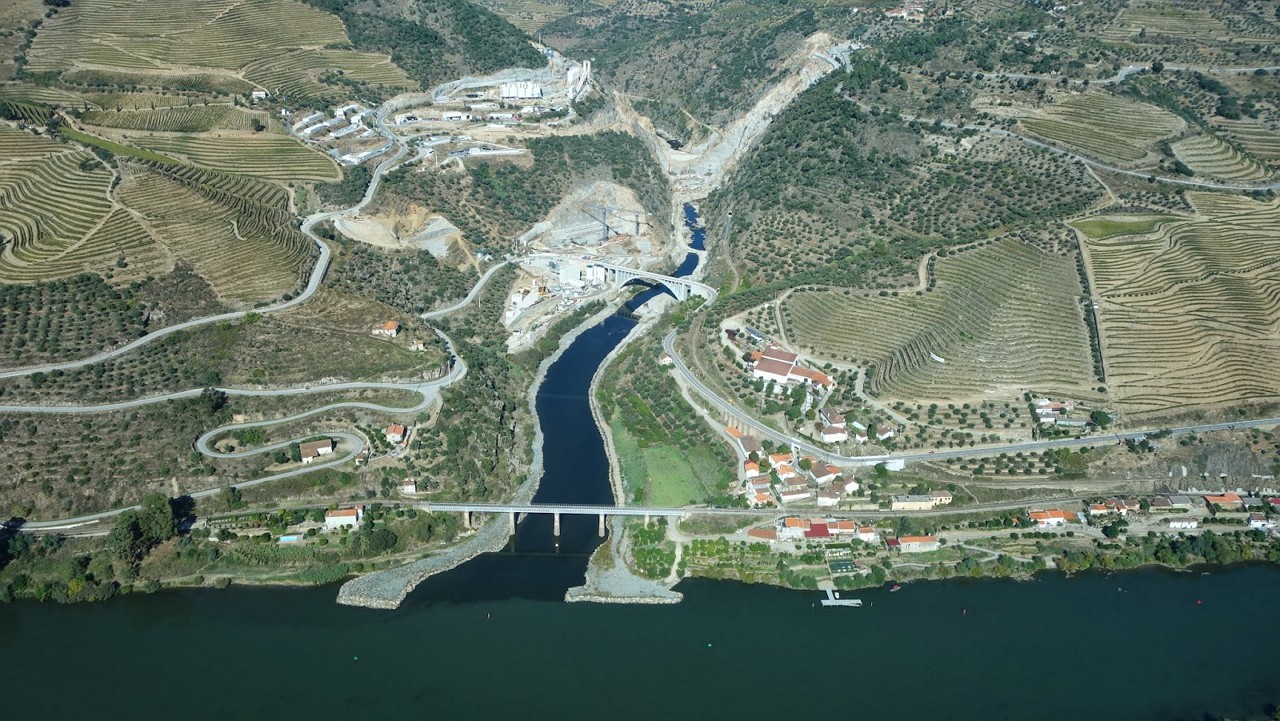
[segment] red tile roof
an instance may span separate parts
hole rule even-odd
[[[777,347],[771,347],[762,352],[762,358],[775,360],[790,364],[794,364],[798,357],[797,354],[789,352]]]

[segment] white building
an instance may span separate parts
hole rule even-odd
[[[364,505],[359,505],[353,508],[330,510],[325,512],[325,530],[334,530],[345,526],[353,528],[358,527],[363,518]]]
[[[309,464],[319,457],[334,453],[335,443],[330,437],[325,439],[308,443],[304,443],[300,445],[301,460],[303,464]]]
[[[539,99],[543,97],[543,91],[542,87],[539,83],[531,81],[522,81],[518,82],[504,83],[500,87],[500,99],[505,100],[520,100]]]
[[[831,443],[844,441],[848,439],[849,435],[845,429],[837,426],[829,425],[822,429],[820,437],[823,442]]]

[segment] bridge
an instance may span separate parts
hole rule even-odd
[[[644,280],[659,283],[672,293],[679,301],[687,300],[691,294],[696,294],[705,298],[709,303],[715,300],[717,292],[708,285],[686,278],[680,278],[602,262],[592,262],[591,266],[606,269],[606,280],[618,287],[636,280]]]

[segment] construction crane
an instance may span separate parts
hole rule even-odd
[[[634,235],[640,235],[641,224],[650,225],[647,221],[641,219],[644,211],[596,204],[586,204],[587,208],[596,210],[600,215],[598,217],[588,212],[589,216],[600,221],[602,225],[602,241],[607,240],[610,234],[617,235],[624,233],[615,227],[610,227],[608,218],[611,213],[619,221],[634,223]],[[628,218],[622,214],[627,214],[632,217]]]

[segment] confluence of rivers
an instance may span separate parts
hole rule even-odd
[[[899,593],[863,591],[864,609],[823,609],[815,593],[695,579],[679,585],[686,601],[673,607],[564,604],[564,591],[582,582],[587,556],[597,543],[595,518],[564,517],[558,548],[547,518],[531,517],[522,522],[511,545],[426,581],[394,612],[336,606],[332,588],[184,590],[71,606],[20,602],[0,607],[0,652],[4,652],[3,697],[8,711],[49,718],[143,719],[178,716],[185,720],[289,717],[492,719],[516,714],[533,719],[772,718],[835,714],[836,718],[923,719],[1153,720],[1261,717],[1280,699],[1280,657],[1266,651],[1267,631],[1249,631],[1272,615],[1280,588],[1280,568],[1250,565],[1206,574],[1152,570],[1068,579],[1049,573],[1032,582],[981,580],[913,584]],[[616,315],[582,334],[549,370],[536,404],[545,431],[545,472],[536,502],[609,503],[608,466],[586,397],[593,371],[635,324]],[[691,273],[698,261],[691,253],[677,274]],[[633,309],[659,291],[639,295]]]

